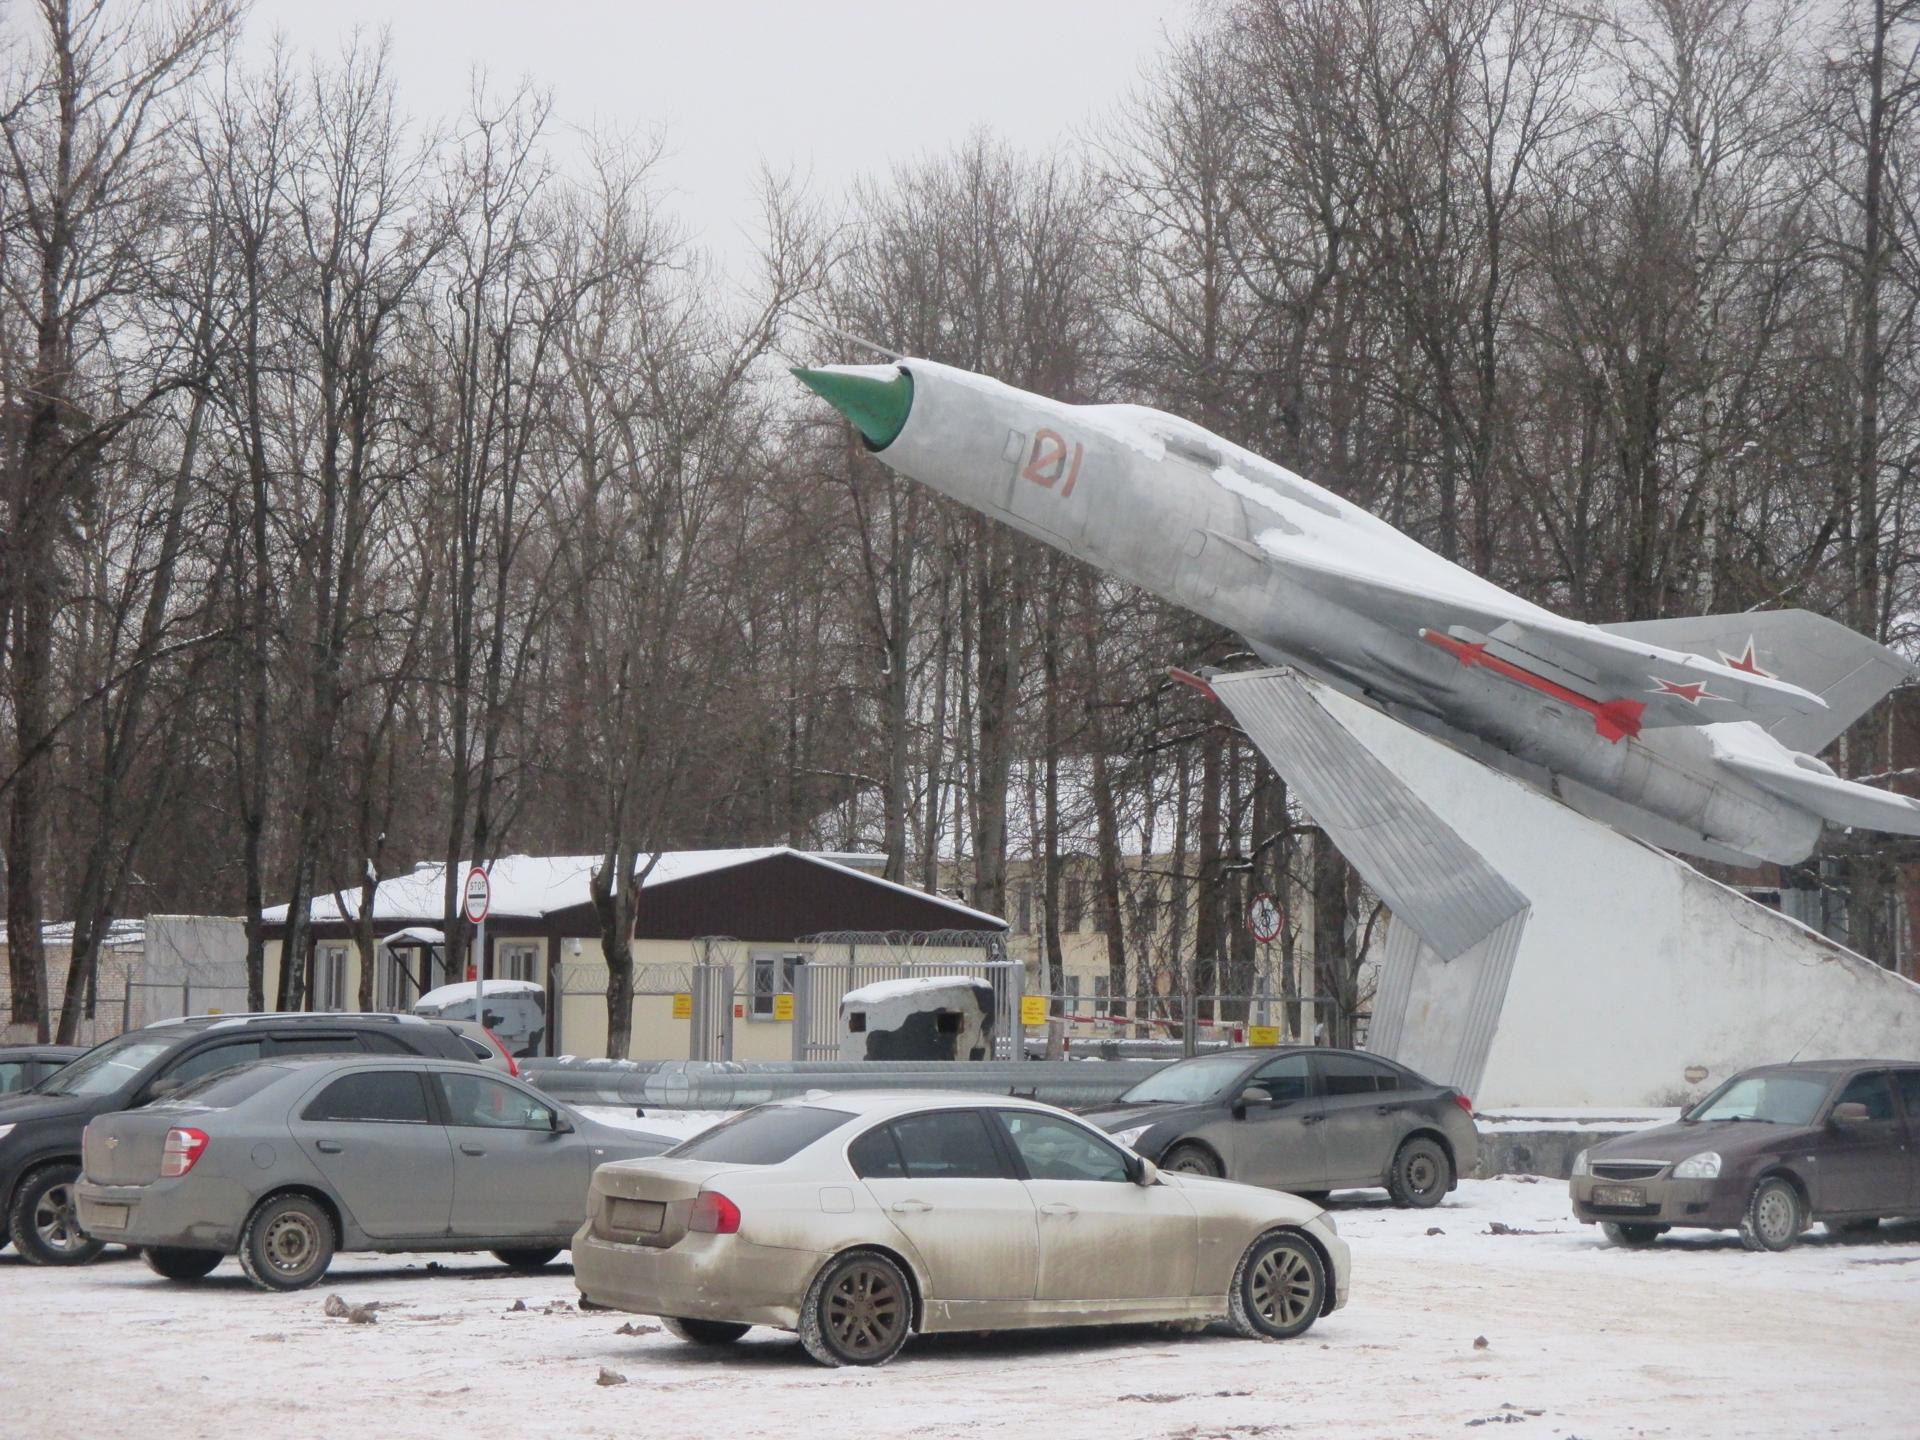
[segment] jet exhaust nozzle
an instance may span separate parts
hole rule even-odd
[[[793,367],[792,374],[851,421],[873,450],[883,450],[897,438],[907,422],[913,399],[913,381],[909,372],[895,366],[841,366],[816,368]]]

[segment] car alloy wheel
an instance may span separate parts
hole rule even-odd
[[[79,1174],[77,1166],[56,1163],[33,1172],[17,1187],[9,1220],[10,1236],[26,1260],[43,1265],[77,1265],[94,1259],[104,1248],[104,1243],[90,1236],[79,1226],[74,1186]]]
[[[812,1358],[829,1366],[882,1364],[896,1355],[912,1331],[912,1296],[907,1278],[898,1264],[882,1253],[863,1250],[845,1253],[829,1263],[815,1279],[802,1304],[799,1332],[802,1344]]]
[[[1229,1320],[1239,1333],[1249,1338],[1288,1339],[1302,1333],[1313,1325],[1323,1308],[1328,1277],[1318,1252],[1302,1234],[1282,1231],[1263,1236],[1249,1248],[1236,1269],[1229,1298]]]
[[[851,1357],[864,1359],[881,1353],[906,1325],[907,1300],[891,1276],[877,1264],[869,1263],[849,1267],[837,1280],[826,1296],[826,1327],[837,1346]]]

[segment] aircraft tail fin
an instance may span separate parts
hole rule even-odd
[[[1835,621],[1805,610],[1780,610],[1630,622],[1598,627],[1617,635],[1702,656],[1736,668],[1788,681],[1821,697],[1828,707],[1825,711],[1785,716],[1767,727],[1772,735],[1789,748],[1816,755],[1914,671],[1902,657]]]

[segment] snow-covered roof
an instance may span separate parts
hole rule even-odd
[[[429,1007],[437,1009],[461,1002],[473,1001],[476,987],[475,982],[466,981],[448,984],[432,990],[415,1002],[414,1009],[419,1011]],[[544,994],[544,987],[536,982],[508,979],[491,979],[486,982],[486,993],[490,998],[511,991]]]
[[[873,982],[848,991],[842,997],[842,1008],[851,1005],[877,1005],[921,995],[933,991],[944,991],[959,987],[992,988],[990,983],[977,977],[961,975],[917,976]]]
[[[101,948],[107,950],[132,949],[142,948],[145,943],[145,922],[139,919],[120,919],[110,921],[101,942]],[[43,923],[41,932],[43,945],[51,947],[70,947],[73,941],[75,921]],[[7,944],[7,933],[4,924],[0,924],[0,945]]]
[[[530,920],[589,903],[591,877],[602,856],[541,856],[509,855],[486,866],[491,889],[490,917]],[[962,917],[1003,925],[1002,920],[949,899],[892,882],[835,858],[782,846],[662,852],[643,882],[645,889],[786,855],[916,897]],[[444,862],[419,863],[412,872],[382,881],[375,889],[372,918],[376,922],[426,920],[445,914]],[[359,918],[360,892],[358,887],[314,895],[309,914],[313,923],[337,923]],[[262,918],[266,924],[286,924],[289,908],[283,904],[263,909]],[[455,899],[461,894],[471,864],[463,861],[456,872]],[[649,856],[636,857],[635,872],[645,869]]]
[[[407,946],[437,946],[445,944],[445,934],[441,929],[427,926],[410,926],[399,930],[383,938],[382,943],[392,949]]]

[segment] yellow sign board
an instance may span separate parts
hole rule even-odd
[[[1276,1047],[1281,1043],[1279,1026],[1250,1026],[1248,1030],[1248,1045],[1255,1047]]]
[[[1021,1024],[1026,1027],[1044,1027],[1048,1019],[1048,998],[1042,995],[1024,995],[1021,1000]]]
[[[677,993],[672,996],[672,1018],[678,1020],[685,1019],[689,1021],[692,1017],[692,1004],[693,998],[690,993]]]
[[[774,998],[773,1018],[777,1021],[784,1021],[791,1022],[794,1018],[794,998],[791,993],[777,994]]]

